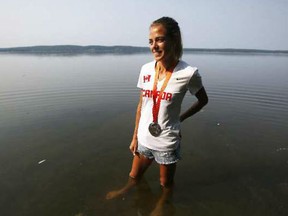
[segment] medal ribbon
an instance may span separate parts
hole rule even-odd
[[[167,71],[166,75],[165,80],[161,88],[158,97],[158,101],[157,98],[157,87],[159,72],[160,68],[157,63],[156,67],[156,71],[154,79],[153,89],[152,93],[153,101],[153,109],[152,107],[153,121],[154,123],[158,123],[158,115],[160,107],[161,99],[164,91],[167,85],[169,80],[172,75],[172,73],[176,65],[176,63],[174,67],[172,67],[170,71]]]

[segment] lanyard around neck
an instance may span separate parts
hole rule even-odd
[[[158,94],[157,91],[157,87],[158,79],[160,68],[159,63],[158,65],[156,61],[156,68],[153,87],[152,95],[153,99],[153,106],[152,110],[153,118],[153,122],[156,123],[158,122],[158,117],[160,106],[162,96],[165,89],[166,88],[169,81],[172,75],[172,73],[176,65],[169,70],[166,71],[166,76],[163,84]],[[157,98],[158,95],[158,100]]]

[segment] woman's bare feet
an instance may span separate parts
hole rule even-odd
[[[106,199],[108,200],[116,198],[120,196],[122,196],[128,192],[137,184],[137,180],[133,178],[129,177],[127,182],[125,186],[117,190],[111,191],[106,194]]]
[[[126,193],[122,190],[113,190],[115,191],[111,191],[107,193],[105,199],[106,197],[106,201],[107,200],[113,199],[125,194]]]

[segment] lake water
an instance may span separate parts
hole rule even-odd
[[[105,193],[121,186],[126,182],[130,168],[132,157],[128,149],[134,128],[134,120],[139,92],[136,85],[141,65],[152,60],[150,54],[127,55],[62,56],[10,55],[0,54],[0,211],[3,216],[96,216],[100,215],[141,216],[148,215],[160,194],[158,166],[154,163],[145,175],[145,182],[123,198],[105,201]],[[182,124],[182,159],[178,164],[173,202],[167,205],[171,210],[169,215],[181,216],[192,215],[201,216],[230,215],[273,216],[288,215],[288,143],[287,139],[288,123],[288,56],[253,55],[185,54],[183,59],[192,65],[198,67],[210,100],[208,105],[200,112]],[[186,109],[196,99],[187,93],[182,108]]]

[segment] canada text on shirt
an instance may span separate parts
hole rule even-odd
[[[172,99],[172,93],[167,92],[163,92],[161,99],[162,100],[171,101]],[[145,97],[152,98],[153,92],[153,90],[148,90],[142,89],[142,94],[143,92],[142,96]],[[157,97],[159,96],[160,92],[160,91],[155,92],[157,93]]]

